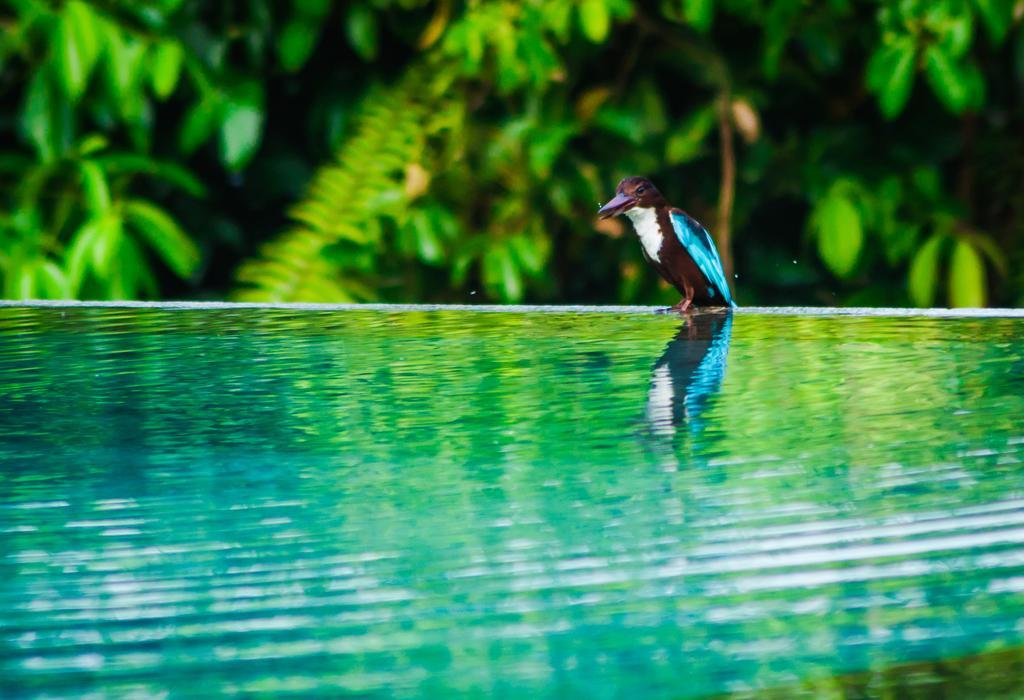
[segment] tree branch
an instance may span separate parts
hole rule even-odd
[[[728,285],[733,286],[733,261],[731,239],[731,220],[735,195],[736,163],[734,140],[734,130],[730,110],[730,99],[728,91],[721,93],[718,102],[718,116],[720,143],[721,171],[717,223],[715,232]]]

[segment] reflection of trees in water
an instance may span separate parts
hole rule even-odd
[[[1024,688],[1024,648],[1011,648],[969,656],[909,662],[875,668],[869,670],[816,678],[778,687],[736,692],[719,696],[720,700],[741,700],[757,698],[761,700],[778,700],[796,698],[906,698],[1019,697]]]

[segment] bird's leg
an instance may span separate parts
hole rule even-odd
[[[672,307],[672,310],[681,313],[687,313],[691,306],[695,293],[694,287],[684,280],[683,282],[684,290],[684,297],[677,304]]]
[[[684,297],[680,302],[671,307],[671,310],[680,313],[687,313],[690,309],[692,303],[692,299]]]

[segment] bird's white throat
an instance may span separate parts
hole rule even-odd
[[[635,207],[625,212],[626,216],[630,219],[640,239],[642,245],[648,257],[656,262],[660,262],[659,255],[663,240],[655,207]]]

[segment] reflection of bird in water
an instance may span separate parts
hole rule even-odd
[[[699,313],[688,316],[653,368],[647,404],[647,422],[657,436],[674,436],[677,428],[687,424],[692,434],[703,430],[704,421],[700,418],[711,399],[718,391],[725,374],[727,357],[731,338],[733,314]]]

